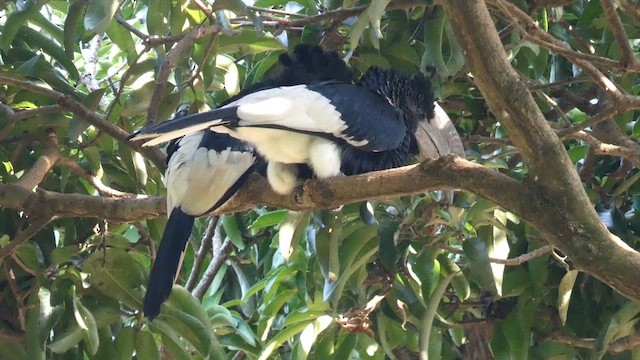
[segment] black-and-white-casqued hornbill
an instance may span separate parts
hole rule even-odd
[[[196,217],[210,212],[220,207],[240,189],[250,174],[256,171],[264,173],[265,162],[252,145],[225,134],[204,130],[186,133],[183,137],[173,140],[167,148],[167,169],[165,173],[165,181],[167,189],[167,207],[169,218],[151,271],[143,307],[144,315],[151,319],[158,315],[161,305],[168,297],[178,273],[182,257]],[[329,80],[347,82],[351,81],[351,72],[335,52],[324,52],[319,46],[298,45],[291,54],[284,54],[279,57],[279,68],[276,73],[249,87],[225,102],[221,106],[238,100],[250,93],[281,86],[288,86]]]
[[[194,132],[206,129],[225,134],[252,144],[267,161],[267,178],[274,191],[286,194],[294,189],[298,181],[298,164],[307,164],[318,178],[328,178],[343,174],[349,175],[403,166],[411,154],[419,154],[421,158],[441,156],[445,153],[463,154],[461,142],[448,117],[444,120],[440,109],[436,112],[431,85],[422,75],[409,76],[390,70],[374,67],[369,69],[357,84],[334,81],[323,81],[291,86],[276,87],[253,92],[214,110],[188,116],[143,129],[134,136],[132,140],[145,140],[145,146],[157,144]],[[436,119],[443,124],[432,124]]]

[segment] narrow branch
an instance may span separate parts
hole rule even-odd
[[[247,185],[215,214],[232,213],[263,205],[289,208],[293,210],[304,210],[322,208],[334,208],[340,205],[362,201],[389,198],[422,193],[440,189],[463,189],[468,190],[515,211],[528,213],[529,217],[533,216],[528,205],[527,190],[522,184],[504,175],[460,158],[447,157],[436,160],[428,160],[421,164],[355,176],[342,177],[324,180],[309,180],[301,186],[302,193],[298,195],[280,195],[273,192],[266,180],[256,175],[250,178]],[[96,217],[110,221],[131,222],[166,215],[165,198],[114,199],[103,197],[75,194],[62,194],[40,189],[34,192],[13,184],[0,184],[0,205],[33,215],[44,213],[55,213],[59,218],[74,217]]]
[[[542,339],[543,342],[555,342],[569,345],[573,347],[588,349],[594,349],[596,346],[596,339],[590,338],[581,338],[557,331]],[[607,347],[607,352],[617,354],[631,350],[640,344],[640,331],[637,331],[626,337],[614,341]]]
[[[226,259],[228,252],[232,249],[232,244],[228,236],[224,241],[219,247],[215,248],[213,252],[214,256],[212,260],[206,270],[202,278],[198,284],[192,292],[193,296],[200,300],[204,297],[204,295],[209,288],[220,268]]]
[[[339,23],[351,17],[358,15],[368,8],[366,6],[359,6],[346,9],[342,8],[311,16],[307,16],[300,19],[291,20],[291,19],[269,16],[265,16],[265,19],[277,22],[288,28],[295,27],[301,27],[312,24],[321,23],[326,21],[330,21]],[[413,0],[405,0],[403,1],[393,1],[387,6],[386,11],[405,10],[420,7],[425,7],[425,3]]]
[[[176,67],[184,55],[192,46],[195,40],[221,32],[218,24],[210,26],[199,26],[193,29],[180,39],[168,53],[165,60],[160,69],[155,81],[156,86],[150,100],[146,124],[148,126],[153,124],[157,121],[157,117],[160,106],[159,105],[163,98],[171,71]]]
[[[2,263],[7,256],[11,256],[18,248],[22,244],[30,239],[47,226],[55,217],[50,215],[40,217],[34,220],[26,229],[18,231],[9,244],[1,248],[0,249],[0,263]]]
[[[597,68],[590,62],[586,60],[581,56],[577,56],[578,53],[573,51],[567,47],[567,45],[561,42],[550,34],[541,29],[537,22],[528,15],[513,4],[503,0],[490,0],[489,2],[494,4],[505,13],[524,23],[525,29],[522,30],[523,35],[528,39],[542,46],[563,54],[567,59],[581,68],[590,77],[608,94],[613,97],[623,97],[622,93],[609,78],[608,78]]]
[[[59,164],[73,171],[77,175],[83,178],[89,182],[102,196],[107,196],[127,198],[132,198],[136,197],[136,194],[126,193],[112,188],[104,184],[98,177],[82,168],[76,161],[67,157],[60,157]]]
[[[6,73],[0,73],[0,84],[4,84],[21,88],[56,100],[58,105],[63,109],[71,112],[79,116],[85,121],[91,124],[102,131],[142,154],[153,162],[157,168],[163,170],[165,167],[165,155],[156,147],[142,147],[140,142],[131,142],[127,140],[129,134],[117,126],[107,121],[83,105],[75,99],[53,90],[39,86],[34,83],[19,78]]]
[[[213,244],[213,239],[216,233],[219,233],[221,224],[218,217],[211,218],[206,231],[202,239],[199,249],[197,250],[191,272],[185,286],[186,290],[192,291],[196,285],[197,280],[200,275],[204,261],[212,248]]]
[[[58,113],[63,110],[57,105],[47,105],[32,109],[20,111],[16,111],[12,118],[18,121],[43,115]]]
[[[528,253],[509,259],[488,258],[488,261],[493,263],[500,264],[508,266],[518,266],[524,263],[532,260],[552,252],[553,248],[551,245],[545,245]],[[464,255],[464,251],[455,248],[446,244],[439,243],[435,243],[434,246],[445,250],[450,253]]]
[[[257,7],[255,6],[247,5],[247,9],[258,12],[265,13],[270,13],[289,16],[303,17],[308,17],[308,15],[304,14],[297,13],[274,9]]]
[[[573,134],[577,133],[585,129],[596,125],[621,113],[628,111],[625,109],[621,109],[617,106],[611,106],[582,122],[571,127],[558,131],[558,136],[562,138],[569,137]]]
[[[621,49],[621,65],[626,69],[636,69],[640,68],[640,62],[636,57],[630,43],[629,38],[623,26],[622,22],[615,9],[615,6],[612,0],[600,0],[601,6],[608,20],[612,32]]]
[[[55,132],[51,131],[41,141],[44,149],[43,153],[25,174],[21,176],[17,182],[17,185],[29,190],[35,189],[45,178],[47,174],[60,159],[61,155],[58,149],[58,140]]]
[[[572,135],[569,137],[582,140],[588,143],[595,153],[601,155],[621,157],[629,160],[636,168],[640,168],[640,152],[626,147],[605,143],[599,140],[595,137],[583,131]]]

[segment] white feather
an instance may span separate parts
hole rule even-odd
[[[141,140],[153,137],[154,138],[146,142],[141,146],[145,146],[144,147],[157,145],[161,143],[165,142],[184,136],[209,128],[221,122],[221,119],[215,119],[204,123],[198,124],[190,127],[186,127],[181,129],[170,132],[159,134],[154,133],[148,134],[143,134],[134,136],[131,140]]]
[[[224,194],[253,164],[255,160],[255,155],[249,152],[243,152],[233,151],[229,148],[221,152],[199,147],[204,132],[199,132],[186,136],[178,142],[180,146],[170,159],[165,174],[165,180],[167,187],[167,209],[172,209],[177,206],[181,208],[187,214],[197,216],[201,215],[210,209]]]
[[[239,126],[256,126],[265,125],[293,129],[300,131],[331,134],[337,138],[341,138],[355,146],[362,146],[367,144],[368,140],[355,141],[344,133],[348,126],[342,119],[341,115],[326,97],[319,93],[308,89],[305,85],[296,85],[298,86],[283,87],[264,90],[250,94],[226,106],[239,105],[237,113],[240,119]]]

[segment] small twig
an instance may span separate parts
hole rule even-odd
[[[146,41],[150,36],[142,32],[127,22],[120,14],[116,14],[115,17],[117,22],[126,29],[126,30],[135,35],[139,38],[144,41]]]
[[[543,84],[537,84],[529,86],[529,90],[550,90],[558,88],[564,89],[573,84],[590,82],[590,80],[586,78],[582,77],[577,77],[575,78],[571,78],[551,83]]]
[[[48,114],[57,113],[63,111],[59,105],[46,105],[32,109],[20,111],[16,111],[12,118],[18,121],[24,120],[35,117]]]
[[[573,347],[587,349],[594,349],[596,346],[596,339],[590,338],[581,338],[561,332],[558,330],[540,340],[546,342],[555,342],[569,345]],[[610,343],[607,349],[608,352],[616,354],[628,351],[634,348],[640,344],[640,331],[637,331],[626,337],[614,341]]]
[[[24,302],[24,294],[22,294],[16,282],[15,275],[12,268],[7,262],[3,262],[3,269],[5,272],[5,276],[12,292],[16,303],[18,322],[21,330],[26,332],[26,320]]]
[[[281,10],[274,9],[264,8],[248,5],[247,4],[247,9],[258,12],[265,13],[270,13],[283,15],[292,16],[303,17],[308,17],[308,15],[304,14],[289,12]]]
[[[541,29],[537,22],[515,5],[504,0],[489,0],[488,2],[493,4],[499,8],[503,13],[508,14],[524,24],[524,28],[516,23],[525,38],[542,46],[550,50],[558,52],[565,56],[568,60],[580,67],[597,84],[602,88],[605,93],[615,98],[620,98],[625,95],[614,83],[589,61],[585,59],[585,56],[592,60],[592,55],[583,54],[573,51],[565,44],[561,42],[550,34]],[[617,62],[613,61],[617,66],[621,65]]]
[[[551,245],[545,245],[528,253],[509,259],[500,259],[488,257],[488,261],[493,263],[500,264],[508,266],[518,266],[524,263],[552,252],[553,248]],[[445,250],[451,253],[460,255],[464,255],[464,251],[455,248],[447,244],[439,243],[433,243],[434,246]]]
[[[18,247],[28,240],[30,239],[47,226],[51,221],[55,219],[55,216],[49,215],[34,220],[27,228],[23,230],[19,230],[15,235],[9,244],[1,248],[0,249],[0,262],[4,262],[5,258],[14,254]]]
[[[636,69],[640,68],[640,62],[637,58],[630,44],[629,38],[623,26],[623,24],[615,9],[614,1],[608,0],[600,0],[600,4],[607,18],[610,25],[610,28],[621,50],[621,58],[620,62],[624,69]]]
[[[196,285],[196,282],[201,272],[204,261],[212,248],[214,235],[218,232],[219,234],[221,223],[218,216],[211,218],[206,231],[204,235],[200,246],[196,253],[191,272],[185,286],[186,290],[192,291]]]
[[[77,175],[87,180],[102,196],[106,196],[126,198],[133,198],[137,196],[136,194],[128,193],[117,190],[110,187],[106,185],[97,177],[95,175],[84,169],[74,160],[67,157],[61,156],[58,162],[61,165],[73,171]]]
[[[580,131],[580,132],[572,134],[569,137],[587,142],[596,154],[610,156],[620,157],[628,159],[636,168],[640,168],[640,153],[632,149],[617,145],[605,143],[599,140],[595,137],[584,131]]]
[[[19,266],[27,273],[33,276],[37,276],[39,274],[24,264],[24,263],[15,253],[11,255],[11,257],[15,263]]]
[[[503,146],[514,146],[509,138],[498,138],[486,136],[478,135],[468,135],[465,139],[466,141],[474,143],[490,143],[497,144]]]
[[[177,66],[182,57],[191,47],[196,40],[208,36],[219,33],[221,28],[216,24],[209,26],[198,26],[190,31],[179,41],[175,45],[167,54],[166,58],[159,71],[156,77],[155,83],[156,85],[150,101],[147,116],[146,126],[150,126],[156,122],[161,100],[162,101],[171,71]]]
[[[232,244],[228,236],[219,247],[214,246],[214,256],[199,282],[192,292],[192,295],[198,299],[201,300],[213,281],[220,268],[226,259],[228,253],[232,248]],[[216,231],[214,238],[219,236],[220,231]]]
[[[560,138],[568,137],[585,129],[596,125],[614,116],[627,111],[627,108],[622,108],[618,106],[611,106],[584,121],[571,127],[558,131],[557,134]]]

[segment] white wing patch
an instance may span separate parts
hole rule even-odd
[[[203,214],[211,208],[238,180],[255,162],[256,156],[250,152],[231,151],[230,147],[221,152],[204,148],[199,146],[203,136],[203,130],[187,136],[179,141],[180,148],[170,158],[165,176],[165,181],[167,188],[167,207],[169,211],[177,206],[190,215],[198,216]]]
[[[250,94],[227,106],[235,105],[239,106],[237,113],[240,119],[239,126],[274,126],[308,132],[330,134],[337,138],[341,138],[356,147],[366,145],[368,140],[355,141],[348,133],[348,126],[342,118],[340,114],[327,98],[317,92],[310,90],[304,85],[293,86],[269,89]]]

